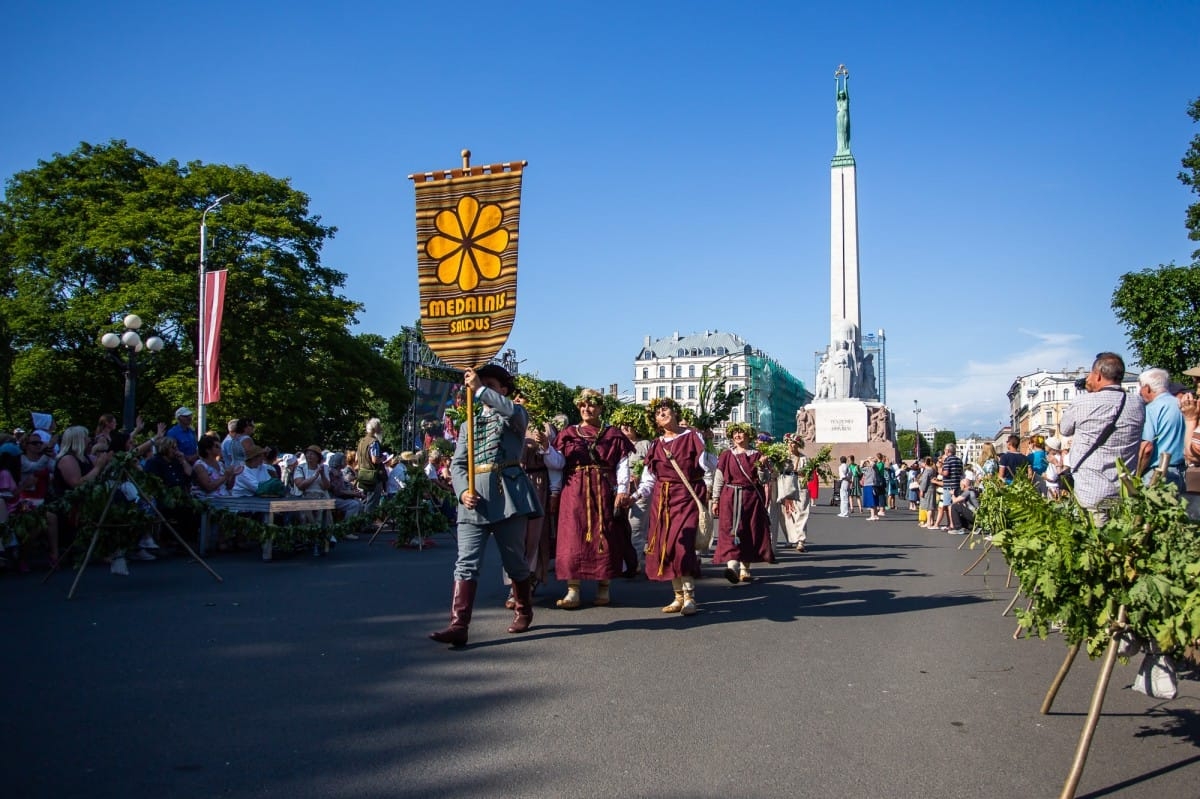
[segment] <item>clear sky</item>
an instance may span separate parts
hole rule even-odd
[[[0,175],[7,177],[80,144],[120,138],[158,158],[237,164],[292,179],[326,223],[339,227],[323,262],[348,274],[345,295],[365,305],[356,329],[391,336],[418,317],[413,190],[407,174],[456,166],[464,146],[478,163],[526,159],[516,324],[511,339],[526,372],[576,385],[632,387],[633,360],[644,338],[714,329],[736,332],[813,386],[813,355],[829,338],[829,162],[835,148],[833,71],[844,62],[851,73],[852,147],[857,160],[863,328],[887,330],[888,401],[902,427],[911,427],[913,399],[921,402],[921,425],[992,435],[1007,418],[1006,388],[1023,372],[1087,365],[1100,349],[1128,350],[1109,303],[1120,274],[1168,262],[1191,263],[1183,210],[1195,197],[1175,179],[1195,128],[1184,111],[1200,93],[1199,6],[1193,2],[918,3],[628,2],[413,3],[216,2],[26,3],[9,6],[0,29],[3,105],[0,117]]]

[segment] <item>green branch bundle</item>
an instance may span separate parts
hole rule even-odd
[[[1106,647],[1121,604],[1127,607],[1129,628],[1140,638],[1155,641],[1164,652],[1180,653],[1200,637],[1200,524],[1190,518],[1175,486],[1164,481],[1147,487],[1125,475],[1121,480],[1121,495],[1109,511],[1111,517],[1103,527],[1096,527],[1089,513],[1070,496],[1056,502],[1044,498],[1030,481],[1020,478],[1008,487],[995,478],[986,482],[975,525],[993,532],[993,545],[1002,551],[1025,593],[1034,600],[1030,610],[1017,610],[1020,623],[1043,638],[1059,624],[1068,643],[1086,642],[1090,657],[1098,657]]]

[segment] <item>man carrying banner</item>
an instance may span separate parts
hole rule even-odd
[[[513,582],[515,614],[509,633],[525,632],[533,621],[530,572],[525,556],[525,533],[528,519],[540,517],[543,512],[533,486],[520,464],[528,418],[525,409],[508,398],[515,393],[515,380],[499,365],[489,364],[477,369],[465,369],[464,385],[484,407],[476,419],[469,419],[461,425],[451,467],[453,486],[460,503],[457,530],[458,555],[455,567],[450,626],[429,635],[432,640],[457,646],[465,646],[487,537],[494,535],[505,570]],[[474,424],[474,486],[468,481],[467,425]]]

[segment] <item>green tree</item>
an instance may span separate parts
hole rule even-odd
[[[1172,264],[1122,275],[1112,297],[1112,305],[1118,319],[1124,324],[1128,341],[1140,364],[1166,369],[1178,378],[1183,371],[1196,365],[1200,360],[1200,264],[1177,266]]]
[[[290,448],[313,442],[334,446],[355,442],[369,414],[394,421],[407,405],[408,395],[398,368],[382,354],[383,339],[348,332],[362,306],[339,295],[346,275],[320,263],[321,248],[337,231],[309,212],[309,198],[284,180],[240,166],[159,161],[119,140],[100,145],[83,143],[73,153],[55,156],[9,178],[0,208],[0,364],[0,416],[6,426],[27,422],[29,410],[53,411],[60,420],[91,425],[99,413],[120,408],[124,381],[97,342],[102,333],[118,329],[123,315],[136,312],[168,345],[161,353],[143,358],[137,405],[150,418],[168,421],[176,405],[194,405],[196,394],[198,231],[202,211],[221,195],[232,194],[218,213],[209,215],[209,269],[229,269],[221,343],[221,401],[208,407],[210,427],[222,430],[227,416],[254,417],[262,441]]]
[[[914,430],[908,429],[902,429],[897,431],[897,446],[899,453],[901,459],[911,459],[913,455],[914,440],[917,436]],[[931,454],[932,451],[927,440],[921,436],[919,440],[920,448],[919,457],[922,458]]]
[[[1178,179],[1195,193],[1200,194],[1200,134],[1196,134],[1192,139],[1188,150],[1181,161],[1184,170],[1178,174]],[[1189,238],[1194,241],[1200,241],[1200,200],[1187,208],[1185,220],[1185,225],[1189,231]],[[1192,102],[1187,111],[1193,122],[1200,123],[1200,97]],[[1194,260],[1200,259],[1200,250],[1195,250],[1192,255]]]
[[[946,444],[956,444],[957,440],[956,432],[950,430],[939,430],[934,433],[933,448],[933,454],[939,454],[943,452]]]
[[[1122,275],[1112,296],[1112,305],[1117,317],[1126,328],[1127,339],[1140,364],[1168,369],[1177,379],[1183,377],[1182,372],[1200,363],[1200,287],[1200,250],[1195,250],[1192,265],[1178,266],[1173,263]],[[1184,169],[1177,178],[1195,193],[1200,193],[1200,134],[1196,134],[1181,162]],[[1191,240],[1200,242],[1200,201],[1187,207],[1185,222]],[[1200,122],[1200,98],[1192,102],[1187,112],[1194,122]]]

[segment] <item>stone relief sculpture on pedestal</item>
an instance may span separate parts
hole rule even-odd
[[[890,431],[890,415],[887,408],[880,406],[871,410],[868,425],[868,442],[887,442],[891,440]]]
[[[806,443],[810,443],[816,440],[816,432],[814,412],[810,409],[802,408],[797,411],[796,418],[796,428],[798,437]]]

